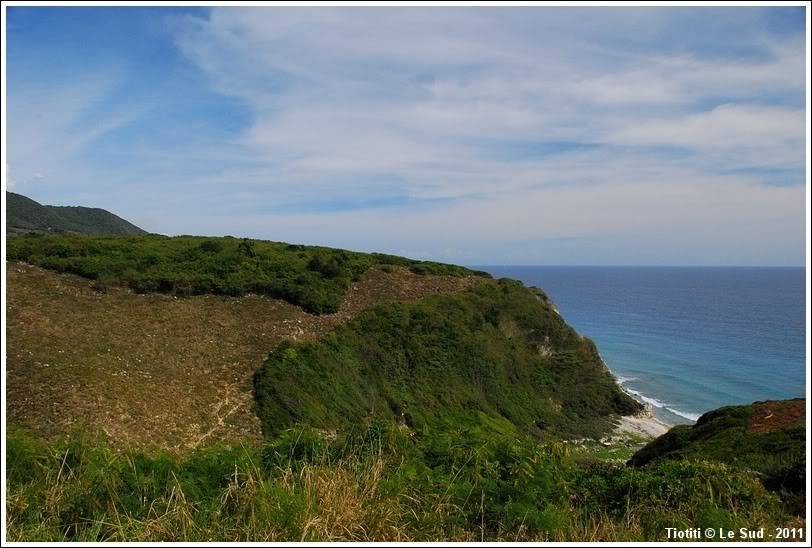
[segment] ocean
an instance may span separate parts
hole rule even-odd
[[[670,424],[693,422],[703,413],[724,405],[748,403],[758,400],[803,397],[805,390],[805,268],[695,267],[591,267],[477,266],[497,277],[510,277],[544,289],[568,323],[595,342],[607,365],[627,391],[652,405],[658,418]]]

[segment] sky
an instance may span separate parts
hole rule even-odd
[[[103,207],[154,233],[229,235],[384,252],[464,264],[685,265],[805,265],[805,13],[803,8],[435,7],[379,8],[85,8],[7,7],[7,188],[46,204]]]

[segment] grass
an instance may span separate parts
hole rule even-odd
[[[286,339],[306,340],[321,337],[369,307],[388,302],[414,300],[440,292],[457,292],[477,283],[493,283],[485,278],[419,275],[399,266],[388,273],[372,267],[348,292],[338,314],[312,316],[296,306],[263,296],[230,297],[205,295],[181,298],[160,294],[140,295],[120,288],[99,289],[89,280],[18,263],[7,263],[6,396],[9,423],[27,427],[42,437],[62,436],[78,429],[104,433],[115,447],[164,448],[182,452],[196,445],[262,439],[260,425],[254,409],[252,377],[271,349]]]
[[[432,296],[417,302],[384,304],[368,310],[319,341],[285,342],[274,350],[257,373],[255,383],[258,412],[266,435],[272,436],[299,423],[325,429],[342,429],[372,416],[401,423],[415,429],[433,428],[453,431],[474,412],[489,417],[489,427],[496,432],[512,429],[557,437],[599,436],[613,428],[613,416],[639,412],[641,405],[621,391],[602,362],[593,343],[577,334],[553,309],[542,293],[511,280],[500,280],[451,295]]]
[[[781,402],[758,402],[752,405],[732,406],[724,407],[705,414],[693,425],[682,425],[674,427],[666,434],[653,441],[634,455],[629,463],[636,466],[668,460],[709,460],[725,463],[732,467],[753,472],[759,476],[770,490],[780,493],[786,504],[796,511],[805,506],[806,475],[806,439],[804,423],[805,401],[798,399]],[[775,423],[774,427],[764,428],[759,411],[763,407],[766,416]],[[790,414],[796,419],[789,421],[783,421],[781,414]]]
[[[368,254],[330,248],[226,237],[218,238],[187,236],[170,237],[155,235],[107,237],[103,236],[24,234],[7,241],[7,259],[27,262],[45,268],[74,274],[97,281],[100,286],[123,286],[139,293],[166,293],[183,296],[209,294],[240,296],[251,293],[279,298],[300,306],[308,312],[322,314],[336,312],[352,282],[373,266],[402,266],[417,274],[454,276],[489,275],[452,265],[412,260],[385,254]]]
[[[651,438],[640,434],[629,433],[625,433],[598,440],[587,439],[572,445],[576,456],[579,451],[583,453],[587,459],[592,460],[605,461],[619,463],[625,463],[638,451],[650,442]]]
[[[352,433],[332,438],[312,429],[290,429],[263,446],[215,447],[197,450],[181,458],[163,453],[117,453],[90,439],[48,444],[12,430],[7,441],[8,477],[8,540],[265,541],[302,540],[318,541],[547,540],[664,540],[666,527],[770,527],[790,523],[793,518],[782,511],[778,497],[767,492],[753,476],[718,463],[668,461],[637,469],[615,463],[575,459],[567,446],[557,442],[541,444],[523,435],[484,436],[474,428],[450,439],[373,421]]]
[[[607,447],[590,440],[576,447],[561,440],[570,437],[598,439],[613,428],[613,415],[637,412],[641,406],[618,388],[590,340],[580,336],[560,318],[543,292],[510,280],[488,280],[462,268],[385,256],[228,238],[25,236],[9,240],[9,258],[84,277],[64,276],[18,262],[9,263],[8,394],[11,424],[52,422],[51,440],[13,426],[6,440],[8,540],[267,541],[301,540],[414,541],[453,540],[664,541],[666,529],[797,526],[804,507],[782,500],[797,465],[805,453],[795,411],[773,421],[781,406],[724,409],[705,415],[693,429],[677,428],[633,457],[631,467],[621,462],[632,447]],[[110,418],[100,425],[126,425],[111,440],[137,431],[143,440],[158,438],[183,450],[124,448],[80,429],[64,438],[65,417]],[[242,416],[261,424],[264,436],[246,436],[242,418],[233,425],[227,408],[238,399]],[[251,374],[268,348],[274,349],[254,376],[258,420],[250,406]],[[27,416],[29,408],[45,405],[49,412]],[[235,425],[236,436],[219,435]]]

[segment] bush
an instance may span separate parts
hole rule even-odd
[[[798,508],[806,488],[805,475],[806,445],[804,423],[786,424],[781,428],[767,432],[755,432],[750,430],[749,425],[754,413],[754,405],[725,407],[706,413],[693,425],[674,426],[669,432],[653,441],[632,456],[630,465],[640,467],[671,460],[708,461],[722,462],[736,469],[757,473],[767,488],[780,494],[785,502],[792,511]],[[783,402],[768,402],[780,406],[797,407],[803,415],[804,400],[787,400]]]
[[[590,341],[582,338],[545,303],[518,282],[502,281],[455,294],[429,297],[418,302],[380,305],[364,312],[320,342],[284,343],[273,351],[256,375],[254,384],[259,414],[266,434],[273,436],[300,423],[320,429],[343,429],[371,418],[402,423],[408,421],[415,429],[430,428],[456,429],[472,421],[491,431],[514,428],[539,435],[599,436],[613,427],[612,415],[638,412],[642,407],[618,388]],[[552,356],[538,351],[541,344],[554,348]],[[545,423],[544,433],[537,427]]]
[[[693,527],[754,528],[787,525],[791,517],[783,512],[777,499],[750,476],[719,464],[675,462],[639,469],[610,464],[585,464],[555,444],[539,444],[522,434],[485,435],[475,427],[460,429],[453,437],[436,432],[411,432],[397,425],[376,422],[337,436],[311,429],[294,429],[267,443],[261,459],[259,448],[219,446],[196,450],[181,458],[161,452],[117,452],[89,440],[46,443],[14,430],[7,439],[7,528],[9,541],[115,540],[162,541],[425,540],[664,540],[665,527]],[[429,451],[445,453],[434,465],[428,459]]]
[[[205,238],[188,236],[168,237],[156,235],[132,236],[106,236],[25,234],[8,239],[7,256],[9,260],[26,261],[41,267],[103,281],[98,286],[122,285],[138,292],[161,292],[185,295],[210,293],[238,296],[252,292],[286,300],[314,313],[332,313],[338,310],[351,280],[356,280],[370,267],[380,264],[414,265],[420,272],[456,276],[474,275],[471,271],[461,267],[420,262],[393,256],[358,253],[342,250],[227,237],[221,238]]]
[[[347,260],[346,256],[340,256],[334,255],[326,256],[322,253],[318,253],[312,257],[308,263],[308,269],[319,273],[328,278],[336,278],[342,275],[345,271],[344,266]]]
[[[223,250],[223,245],[220,241],[208,239],[201,243],[198,247],[199,250],[205,253],[217,253]]]

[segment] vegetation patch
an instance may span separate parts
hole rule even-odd
[[[666,434],[653,441],[634,455],[629,462],[634,467],[667,460],[715,461],[756,474],[768,489],[780,493],[785,502],[795,511],[805,506],[806,462],[805,430],[802,411],[805,407],[805,401],[801,399],[784,401],[758,402],[752,405],[728,406],[706,413],[693,425],[682,425],[674,427]],[[772,428],[752,427],[774,419]]]
[[[637,413],[642,407],[619,388],[601,360],[593,343],[578,334],[555,312],[543,292],[504,278],[496,283],[481,284],[458,294],[433,296],[414,303],[396,303],[374,307],[318,341],[285,342],[273,350],[254,378],[258,412],[267,437],[299,424],[328,430],[348,428],[374,417],[400,423],[418,431],[426,429],[457,430],[473,415],[488,417],[487,426],[495,432],[514,430],[555,437],[599,436],[614,427],[613,416]]]
[[[478,283],[493,283],[485,278],[419,275],[397,266],[389,274],[373,267],[351,286],[337,314],[314,315],[286,302],[262,296],[231,297],[206,295],[178,298],[162,294],[141,295],[113,286],[101,291],[93,281],[11,261],[7,266],[7,313],[6,398],[9,423],[27,427],[42,437],[62,436],[77,429],[103,433],[113,447],[165,448],[178,451],[214,443],[261,440],[261,431],[254,407],[252,377],[270,350],[286,339],[307,340],[323,336],[369,307],[388,302],[415,300],[428,295],[461,291]]]
[[[453,436],[437,431],[422,436],[395,424],[373,422],[353,433],[330,437],[309,428],[288,430],[263,447],[209,447],[180,457],[163,453],[115,452],[98,443],[82,439],[48,444],[14,430],[7,439],[7,533],[11,541],[331,541],[479,541],[483,540],[522,541],[665,541],[665,527],[767,528],[798,523],[781,509],[779,500],[750,475],[721,464],[666,461],[638,469],[614,463],[575,459],[566,445],[558,442],[540,444],[536,438],[510,433],[498,435],[472,427]]]
[[[337,311],[349,286],[371,267],[377,265],[401,266],[422,275],[467,276],[475,275],[489,277],[486,273],[473,271],[458,266],[413,260],[385,254],[368,254],[330,248],[226,237],[216,238],[186,236],[170,237],[155,235],[112,237],[77,235],[26,234],[7,240],[7,259],[27,262],[45,268],[74,274],[97,281],[102,285],[123,286],[139,293],[166,293],[183,296],[209,294],[240,296],[251,293],[279,298],[300,306],[310,313],[333,313]]]

